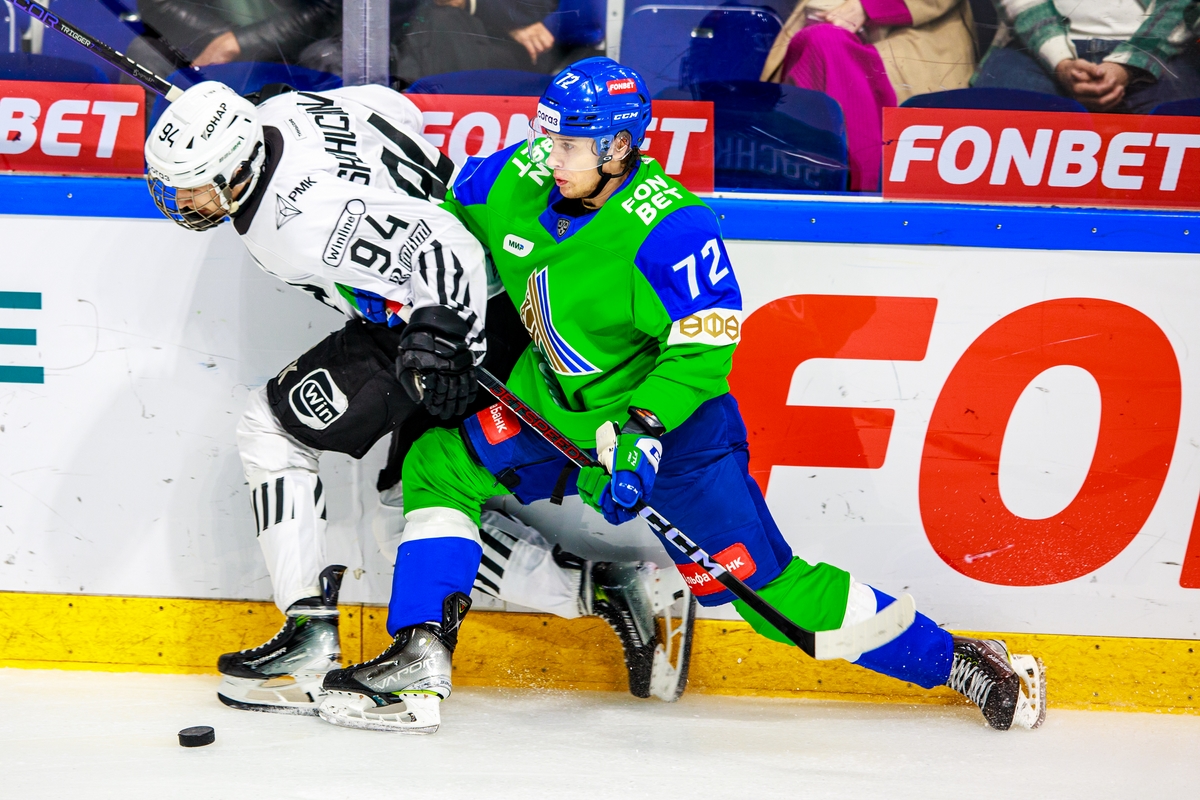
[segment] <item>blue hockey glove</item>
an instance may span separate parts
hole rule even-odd
[[[660,437],[665,429],[653,414],[642,409],[630,408],[631,418],[622,430],[614,423],[604,423],[597,432],[597,458],[612,475],[606,487],[597,487],[596,504],[606,517],[626,517],[642,501],[648,498],[653,488],[662,452]],[[589,476],[589,483],[596,483],[596,476]]]
[[[611,524],[619,525],[637,517],[633,512],[615,503],[612,497],[610,474],[602,467],[584,467],[581,471],[577,484],[581,499],[598,512]]]

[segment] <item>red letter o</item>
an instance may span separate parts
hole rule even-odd
[[[952,370],[934,409],[926,437],[920,472],[920,508],[926,535],[939,556],[955,570],[976,580],[999,585],[1026,586],[1060,583],[1085,575],[1110,561],[1132,541],[1148,517],[1161,491],[1176,441],[1181,405],[1180,373],[1174,351],[1160,328],[1146,316],[1127,306],[1103,300],[1072,298],[1042,302],[1022,309],[998,321],[973,342]],[[1038,521],[1016,517],[1004,505],[999,492],[999,459],[1007,422],[1022,391],[1039,373],[1057,365],[1074,365],[1089,371],[1100,387],[1102,411],[1096,448],[1086,480],[1071,504],[1056,516]]]

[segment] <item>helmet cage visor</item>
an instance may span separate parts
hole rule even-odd
[[[596,136],[570,136],[548,130],[541,120],[535,118],[530,123],[527,154],[534,164],[541,164],[553,170],[578,171],[592,171],[612,160],[615,136],[611,134]]]
[[[224,193],[212,183],[200,187],[184,189],[171,186],[152,174],[148,174],[147,179],[151,194],[157,207],[168,218],[185,228],[197,231],[203,231],[215,227],[225,220],[229,214]]]

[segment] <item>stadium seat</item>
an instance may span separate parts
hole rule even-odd
[[[20,53],[0,53],[0,80],[45,81],[79,83],[109,83],[107,76],[96,67],[88,63],[49,56]]]
[[[405,92],[420,94],[453,94],[503,96],[524,96],[539,97],[549,85],[552,76],[515,70],[469,70],[428,76],[418,79]]]
[[[605,0],[561,0],[556,11],[546,18],[545,25],[554,36],[559,45],[570,47],[592,47],[600,44],[605,39],[607,5]]]
[[[1153,115],[1180,116],[1200,116],[1200,98],[1189,99],[1162,103],[1154,107],[1149,113]]]
[[[769,8],[728,3],[724,5],[645,5],[636,8],[625,17],[621,43],[621,62],[641,72],[653,96],[670,87],[681,87],[704,81],[725,80],[757,80],[771,46],[782,25],[778,15]]]
[[[167,79],[173,84],[185,89],[205,80],[212,80],[224,83],[242,95],[257,91],[269,84],[284,83],[303,91],[319,91],[339,88],[343,85],[340,77],[327,73],[296,66],[271,62],[231,62],[224,64],[207,66],[201,69],[178,70]],[[161,96],[154,101],[149,127],[153,127],[167,104]]]
[[[133,39],[142,33],[143,28],[137,15],[136,0],[52,0],[53,12],[84,32],[122,53],[126,52]],[[47,30],[43,38],[42,54],[86,63],[95,66],[108,77],[108,82],[118,83],[122,72],[89,52],[78,43],[57,31]]]
[[[902,103],[902,107],[960,109],[1067,112],[1088,113],[1083,105],[1070,98],[1024,90],[1000,88],[969,88],[944,91],[914,96]]]
[[[658,99],[680,99],[709,101],[714,103],[714,145],[715,185],[717,189],[825,192],[846,190],[849,173],[844,117],[836,101],[823,93],[792,86],[754,81],[711,81],[693,85],[686,89],[666,89],[658,95]]]

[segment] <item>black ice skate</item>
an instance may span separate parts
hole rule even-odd
[[[345,566],[335,565],[326,568],[320,575],[321,596],[297,601],[287,609],[284,627],[270,640],[256,648],[220,655],[217,668],[224,678],[217,694],[221,702],[238,709],[314,716],[324,695],[321,685],[326,673],[340,666],[337,599]]]
[[[469,596],[456,592],[444,598],[442,624],[427,623],[402,629],[383,653],[370,661],[329,672],[323,685],[326,696],[319,708],[319,717],[338,726],[415,734],[435,733],[440,725],[440,702],[451,694],[451,658],[457,643],[458,630],[471,605]]]
[[[989,725],[998,730],[1007,730],[1015,725],[1029,729],[1039,728],[1045,718],[1045,672],[1041,660],[1029,655],[1012,655],[1004,642],[996,640],[981,640],[955,636],[953,662],[947,685],[965,696],[979,707]]]
[[[595,562],[583,567],[580,594],[585,613],[598,615],[612,627],[622,643],[631,693],[640,698],[657,697],[670,703],[679,698],[686,687],[696,602],[675,570],[662,570],[649,562]],[[663,616],[663,630],[660,634],[657,616]],[[556,559],[570,556],[556,550]]]

